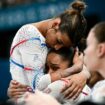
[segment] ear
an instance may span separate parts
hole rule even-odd
[[[101,57],[105,56],[105,43],[101,43],[100,45],[99,43],[98,50],[98,56]]]
[[[57,19],[54,19],[52,26],[52,28],[59,29],[59,25],[61,21],[60,18],[55,18]]]

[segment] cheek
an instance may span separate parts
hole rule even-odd
[[[48,43],[50,45],[55,45],[56,41],[56,38],[52,35],[47,35],[46,39],[46,43]]]
[[[84,62],[89,70],[91,71],[95,71],[96,69],[96,60],[95,55],[93,51],[93,48],[89,48],[85,50]]]
[[[84,52],[85,56],[84,54],[84,61],[86,64],[86,60],[88,56],[88,48],[86,48]]]
[[[60,63],[63,65],[60,66],[61,70],[64,70],[68,68],[69,66],[68,65],[70,64],[66,63]]]
[[[84,62],[89,69],[91,68],[91,64],[93,63],[92,58],[91,56],[92,52],[90,48],[87,48],[85,51]]]

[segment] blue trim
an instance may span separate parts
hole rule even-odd
[[[10,58],[10,62],[18,66],[23,69],[24,69],[24,66],[16,62]]]
[[[43,71],[39,70],[36,70],[35,73],[32,83],[32,87],[34,91],[35,90],[37,85],[36,83],[40,81],[37,81],[38,79],[39,78],[43,76],[44,75]]]
[[[40,72],[36,73],[34,77],[32,83],[32,87],[34,91],[36,87],[36,79],[39,73]]]
[[[46,44],[45,43],[41,43],[41,42],[40,38],[35,38],[33,37],[27,40],[39,40],[41,44],[41,46],[46,46]]]

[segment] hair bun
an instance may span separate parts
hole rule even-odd
[[[76,10],[77,10],[81,13],[86,7],[86,5],[82,0],[80,1],[81,0],[77,0],[71,4],[71,7]]]

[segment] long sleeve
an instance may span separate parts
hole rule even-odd
[[[50,95],[51,95],[55,98],[61,103],[64,105],[72,104],[76,103],[89,99],[91,91],[91,90],[87,85],[85,86],[80,94],[76,100],[70,99],[65,99],[62,93],[61,92],[62,89],[67,85],[69,81],[66,79],[62,79],[64,80],[59,80],[52,83],[48,85],[46,89],[45,89],[42,91]]]
[[[105,100],[105,79],[103,80],[102,80],[96,83],[92,89],[91,96],[91,101],[99,103],[102,103],[103,102],[104,104]]]
[[[11,54],[10,60],[14,61],[15,62],[11,62],[10,66],[10,70],[12,77],[12,79],[14,79],[23,84],[28,84],[26,85],[32,86],[32,82],[35,74],[37,70],[42,72],[44,68],[45,63],[48,49],[47,48],[45,43],[45,39],[44,38],[38,30],[32,25],[25,25],[21,28],[20,28],[15,37],[12,44],[11,49],[13,49],[12,56]],[[24,42],[25,43],[23,43],[20,42]],[[22,43],[21,44],[20,44],[18,43]],[[16,46],[15,48],[13,47]]]
[[[41,91],[42,91],[47,88],[50,83],[51,85],[51,79],[50,74],[46,74],[42,76],[38,79],[38,83],[37,80],[36,80],[35,84],[37,85],[36,88]],[[36,84],[36,82],[37,82],[37,83]]]

